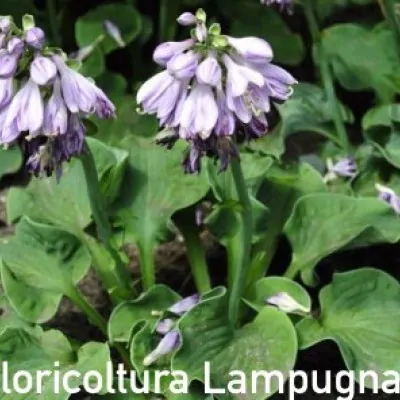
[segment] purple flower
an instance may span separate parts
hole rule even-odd
[[[346,157],[341,159],[335,163],[333,163],[332,159],[328,158],[327,161],[327,172],[324,178],[324,182],[329,182],[336,179],[338,177],[350,178],[354,178],[357,174],[357,165],[354,159],[350,157]]]
[[[37,27],[33,27],[29,29],[28,29],[25,34],[25,42],[30,46],[35,49],[40,50],[42,49],[45,43],[45,35],[42,29],[41,29]]]
[[[293,9],[293,0],[261,0],[261,3],[266,5],[269,6],[275,4],[279,5],[281,11],[285,9],[286,8],[287,9],[289,13],[291,13]]]
[[[24,50],[24,43],[20,38],[14,37],[10,39],[7,44],[7,50],[10,54],[14,54],[19,56],[22,55],[22,54]]]
[[[2,16],[4,17],[0,17],[0,32],[3,33],[7,34],[10,31],[11,27],[11,17],[7,16]]]
[[[217,86],[221,82],[222,70],[215,56],[215,54],[211,53],[199,65],[196,72],[196,77],[199,83],[206,84],[212,86]]]
[[[168,310],[169,311],[173,313],[178,315],[182,315],[187,312],[191,310],[193,307],[197,305],[200,299],[200,295],[198,294],[194,294],[194,295],[187,297],[186,297],[172,305]]]
[[[165,335],[154,350],[144,358],[143,363],[144,366],[149,366],[155,362],[161,357],[169,353],[178,348],[181,342],[180,335],[178,330],[172,330]]]
[[[5,79],[0,79],[0,110],[1,110],[10,103],[13,95],[13,80],[12,78],[9,78]]]
[[[247,62],[254,63],[268,63],[272,60],[273,56],[273,51],[271,47],[265,40],[255,37],[235,38],[228,36],[226,36],[229,44],[235,49],[238,54],[244,58]]]
[[[113,21],[108,20],[104,20],[104,28],[109,36],[114,39],[117,44],[121,47],[125,47],[126,45],[122,37],[121,32],[117,25],[112,22]]]
[[[189,12],[183,12],[177,19],[177,21],[180,25],[185,26],[191,26],[196,24],[197,23],[197,19],[195,15]]]
[[[30,76],[33,81],[39,85],[45,85],[49,83],[53,79],[57,73],[57,68],[54,62],[50,58],[41,56],[37,56],[33,61],[30,66]]]
[[[189,173],[198,172],[201,165],[201,157],[206,156],[220,160],[221,170],[227,167],[231,159],[240,156],[235,143],[255,139],[266,134],[268,129],[267,114],[271,111],[271,101],[284,102],[289,98],[293,91],[291,86],[298,82],[287,72],[281,68],[270,63],[273,56],[272,49],[266,41],[254,37],[236,38],[222,35],[220,25],[215,23],[207,31],[205,11],[199,9],[196,14],[184,13],[177,20],[186,26],[197,24],[191,39],[180,42],[170,42],[159,45],[154,52],[154,61],[168,69],[151,78],[138,90],[137,101],[145,113],[156,114],[162,129],[172,133],[158,143],[166,145],[170,149],[179,137],[189,144],[183,163],[184,170]]]
[[[200,56],[196,53],[192,51],[187,51],[189,52],[179,54],[172,58],[167,64],[167,68],[171,75],[180,80],[187,80],[192,78],[195,74]]]
[[[16,125],[19,132],[28,132],[32,136],[37,135],[42,126],[44,118],[44,107],[42,98],[39,87],[33,80],[29,79],[17,93],[10,104],[4,124],[2,137],[2,141],[8,143],[16,138],[5,137],[4,132]]]
[[[159,45],[155,50],[153,54],[153,59],[158,65],[164,66],[175,56],[187,50],[192,47],[196,42],[192,39],[188,39],[181,42],[166,42]]]
[[[172,319],[168,318],[169,319],[164,319],[159,322],[156,327],[156,332],[161,335],[164,335],[171,331],[174,325],[174,321]]]
[[[10,54],[7,52],[3,50],[4,51],[0,51],[0,79],[6,79],[12,77],[15,73],[17,69],[19,56],[16,54]]]
[[[0,33],[0,50],[5,48],[5,47],[7,43],[7,35],[3,33]]]
[[[54,83],[53,92],[50,98],[45,105],[44,116],[43,134],[47,136],[62,135],[66,133],[68,129],[68,110],[66,105],[62,97],[61,92],[61,84],[58,78]]]
[[[393,208],[392,209],[396,212],[396,214],[400,215],[400,198],[393,189],[390,188],[381,184],[377,183],[375,186],[379,193],[379,199],[383,200],[384,201],[389,205]]]
[[[62,94],[69,111],[73,113],[82,112],[88,114],[95,114],[101,118],[109,118],[115,115],[115,108],[102,90],[89,80],[77,72],[68,67],[59,56],[53,56],[53,60],[57,66],[61,79]]]
[[[184,139],[194,138],[197,136],[201,137],[203,140],[208,138],[211,134],[217,122],[219,113],[218,107],[213,93],[210,87],[202,84],[199,84],[193,88],[182,109],[180,120],[180,129],[179,134]]]

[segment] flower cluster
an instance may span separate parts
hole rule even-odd
[[[285,8],[290,12],[292,12],[293,4],[293,0],[260,0],[262,5],[263,4],[269,6],[275,4],[279,5],[282,12]]]
[[[151,353],[147,355],[143,361],[144,366],[148,366],[154,363],[161,357],[172,352],[178,348],[181,342],[179,331],[175,327],[175,320],[171,318],[165,318],[158,322],[156,328],[156,332],[162,337],[157,346]],[[193,295],[185,298],[177,302],[168,309],[167,312],[178,317],[182,316],[198,304],[200,297],[197,293]],[[156,312],[154,313],[158,315],[160,313]]]
[[[165,69],[144,83],[137,93],[137,103],[141,105],[143,112],[156,115],[163,130],[158,138],[159,143],[172,146],[179,138],[189,142],[189,150],[183,164],[186,173],[199,172],[201,157],[205,155],[221,161],[220,171],[226,169],[231,157],[240,157],[235,142],[258,138],[266,134],[268,127],[267,114],[271,109],[271,101],[284,102],[292,95],[292,86],[297,82],[287,71],[271,63],[273,52],[267,41],[254,37],[237,38],[222,35],[219,24],[214,24],[207,30],[206,25],[206,15],[202,9],[195,14],[185,13],[178,18],[180,25],[193,26],[191,38],[180,42],[168,42],[161,44],[154,50],[153,60]]]
[[[35,175],[51,175],[54,171],[59,179],[63,162],[82,152],[85,131],[85,127],[82,121],[82,117],[94,114],[101,118],[108,118],[114,116],[115,108],[105,94],[92,82],[70,68],[64,54],[58,50],[51,50],[45,47],[45,33],[34,25],[32,17],[26,15],[23,20],[24,30],[17,29],[10,17],[0,17],[0,143],[5,147],[18,142],[24,153],[28,169]]]

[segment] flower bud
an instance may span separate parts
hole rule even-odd
[[[0,32],[5,34],[9,32],[11,28],[11,17],[9,16],[2,16],[4,17],[0,17]]]
[[[226,36],[229,44],[244,58],[249,62],[254,63],[266,63],[271,61],[273,57],[273,51],[271,47],[265,40],[255,37],[234,38],[229,36]]]
[[[205,60],[200,63],[196,71],[196,76],[199,82],[213,86],[217,86],[221,81],[222,71],[220,66],[217,60],[213,54],[210,54]]]
[[[156,47],[155,52],[154,50],[153,57],[154,61],[160,65],[164,66],[175,56],[192,47],[195,43],[193,39],[189,39],[179,42],[167,42],[163,43]]]
[[[54,78],[57,72],[57,68],[54,62],[50,59],[42,56],[37,56],[31,64],[30,69],[30,76],[34,82],[40,85],[45,85]]]
[[[28,45],[34,48],[39,50],[42,49],[45,43],[45,35],[43,30],[37,27],[33,27],[29,29],[26,32],[25,40]]]
[[[4,79],[12,77],[15,73],[17,69],[18,61],[18,56],[13,54],[9,54],[5,52],[3,52],[0,56],[0,79]]]
[[[299,312],[308,314],[312,310],[300,304],[287,293],[285,292],[281,292],[276,295],[265,299],[268,304],[277,306],[279,310],[289,313],[297,313]]]
[[[7,51],[11,54],[21,55],[23,53],[24,49],[24,42],[20,39],[16,37],[14,37],[10,39],[7,44]]]
[[[187,312],[191,310],[195,305],[197,305],[200,299],[200,295],[198,294],[194,294],[194,295],[184,298],[173,305],[167,310],[171,312],[178,315],[182,315]]]
[[[108,20],[104,20],[104,28],[109,36],[120,46],[118,47],[124,47],[127,45],[126,44],[122,37],[121,32],[117,25],[112,22],[113,21]]]
[[[178,330],[173,330],[166,334],[159,343],[157,347],[149,354],[144,358],[143,363],[144,366],[149,366],[155,362],[161,357],[171,352],[179,346],[180,342],[180,336]]]
[[[174,321],[171,319],[163,319],[157,324],[156,328],[156,332],[160,334],[160,335],[164,335],[171,331],[174,325]]]
[[[193,51],[189,51],[189,52],[177,55],[168,62],[167,67],[168,71],[176,78],[180,80],[190,79],[195,75],[196,69],[198,65],[199,55]]]
[[[206,40],[207,36],[207,30],[205,24],[201,23],[202,24],[198,24],[195,29],[195,34],[196,38],[199,42],[203,42]]]
[[[185,26],[191,26],[196,24],[197,23],[197,19],[195,15],[189,12],[184,12],[186,13],[182,13],[177,19],[177,21],[180,25]]]

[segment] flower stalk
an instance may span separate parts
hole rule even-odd
[[[334,87],[334,83],[330,65],[326,55],[325,50],[321,41],[321,35],[314,9],[314,0],[305,0],[302,2],[309,28],[315,48],[316,54],[320,67],[320,72],[322,81],[328,101],[333,110],[334,116],[334,123],[337,135],[342,148],[349,155],[351,146],[347,135],[347,131],[343,120],[340,106],[337,100],[336,92]]]

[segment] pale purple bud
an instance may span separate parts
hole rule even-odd
[[[11,54],[16,54],[20,56],[23,53],[24,49],[24,43],[20,38],[14,37],[10,39],[7,44],[7,51]]]
[[[91,44],[91,45],[86,46],[73,53],[69,54],[69,58],[72,59],[79,61],[83,61],[92,54],[96,46],[95,44]]]
[[[167,42],[163,43],[156,47],[153,54],[153,59],[158,65],[164,66],[175,56],[187,50],[192,47],[196,42],[192,39],[188,39],[183,41],[177,42]]]
[[[0,79],[6,79],[12,77],[15,73],[17,69],[18,63],[18,58],[19,56],[15,54],[7,54],[9,53],[3,51],[0,55]]]
[[[394,190],[386,186],[377,183],[375,186],[379,193],[378,197],[382,200],[389,204],[396,213],[396,214],[400,215],[400,197],[398,196]]]
[[[49,99],[45,107],[44,113],[44,117],[43,134],[47,136],[61,135],[66,133],[68,128],[68,111],[63,98],[61,94],[61,85],[59,79],[56,79],[53,86],[53,91],[52,95]]]
[[[340,160],[334,164],[330,158],[327,159],[327,173],[324,178],[324,181],[327,182],[334,180],[338,177],[353,178],[357,175],[357,165],[354,159],[350,157],[347,157]]]
[[[271,61],[273,57],[273,51],[271,47],[265,40],[255,37],[233,38],[235,37],[226,36],[228,42],[237,52],[240,55],[247,61],[253,63],[267,63]]]
[[[7,34],[10,31],[11,27],[11,17],[7,16],[3,16],[5,17],[0,17],[0,32],[3,33]]]
[[[185,26],[192,26],[196,24],[197,23],[197,19],[195,15],[189,12],[183,12],[177,19],[177,21],[180,25]]]
[[[169,311],[173,313],[178,315],[182,315],[187,312],[191,310],[193,307],[197,305],[200,299],[200,295],[198,294],[194,294],[194,295],[187,297],[186,297],[172,305],[168,310]]]
[[[109,20],[104,20],[104,28],[108,35],[113,39],[114,39],[117,44],[121,47],[125,47],[127,45],[126,44],[122,37],[121,32],[117,25],[111,21]]]
[[[13,94],[13,78],[8,78],[6,79],[0,79],[0,110],[4,109],[11,101]]]
[[[5,127],[11,127],[15,121],[19,131],[22,132],[26,131],[33,135],[37,134],[42,127],[44,116],[44,107],[42,98],[39,87],[35,82],[30,79],[21,88],[14,97],[10,105],[5,122]]]
[[[172,58],[167,64],[167,68],[171,75],[180,80],[184,80],[191,79],[195,74],[199,59],[199,55],[192,51],[188,51],[188,52],[180,54]]]
[[[207,84],[211,86],[217,86],[221,81],[222,72],[221,67],[218,62],[216,58],[213,54],[209,54],[207,58],[200,63],[196,71],[196,76],[199,83]]]
[[[306,307],[302,305],[293,298],[286,292],[281,292],[277,294],[266,299],[266,303],[275,306],[280,310],[287,313],[302,313],[309,314],[311,310],[310,307]]]
[[[223,54],[223,61],[228,70],[227,79],[227,90],[229,90],[233,97],[242,96],[246,91],[250,82],[255,85],[260,87],[264,86],[265,82],[263,75],[255,69],[247,66],[238,64],[232,60],[229,56]]]
[[[207,36],[207,29],[204,23],[198,23],[195,29],[195,35],[198,41],[202,43],[203,42],[206,40]]]
[[[31,64],[30,69],[30,75],[32,80],[39,85],[45,85],[55,77],[57,73],[57,68],[54,62],[49,58],[42,56],[37,56]]]
[[[163,319],[157,324],[156,328],[156,332],[160,334],[160,335],[164,335],[171,331],[174,325],[174,321],[171,319]]]
[[[42,49],[45,43],[45,34],[43,30],[37,27],[33,27],[29,29],[28,29],[25,34],[25,42],[30,46],[34,48],[39,50]]]
[[[181,128],[179,133],[181,138],[186,139],[192,139],[198,136],[204,140],[210,136],[216,124],[219,114],[218,107],[211,88],[207,85],[199,84],[193,88],[190,94],[186,100],[181,113],[180,122]]]
[[[163,337],[156,348],[149,354],[144,358],[143,363],[144,366],[149,366],[155,362],[161,357],[171,352],[179,347],[181,341],[180,339],[180,335],[178,330],[172,330]]]

